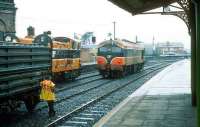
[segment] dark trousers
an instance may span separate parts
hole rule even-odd
[[[55,113],[54,108],[54,101],[47,101],[49,109],[49,114],[53,114],[52,113],[54,114]]]

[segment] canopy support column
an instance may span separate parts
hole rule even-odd
[[[195,7],[193,3],[191,2],[190,1],[189,10],[189,22],[191,30],[190,32],[191,32],[190,36],[191,34],[191,83],[192,99],[192,106],[196,106],[196,102],[197,104],[196,99],[196,33],[195,18]]]
[[[196,22],[196,85],[197,101],[197,123],[198,127],[200,127],[200,1],[198,0],[193,0],[195,3],[195,12],[196,16],[195,14]]]

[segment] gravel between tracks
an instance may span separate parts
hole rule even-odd
[[[131,79],[134,75],[130,75],[123,79],[120,79],[104,85],[102,85],[101,90],[99,89],[95,89],[88,92],[83,95],[79,95],[75,97],[73,97],[67,100],[62,102],[55,105],[56,112],[56,117],[52,118],[48,118],[48,109],[46,108],[40,111],[38,111],[32,114],[24,113],[25,114],[20,114],[20,116],[8,123],[1,124],[2,126],[11,127],[40,127],[46,125],[51,121],[56,118],[63,115],[67,112],[69,112],[73,110],[74,108],[83,104],[95,97],[104,93],[116,85],[120,85],[120,83],[124,83],[127,79],[127,81]],[[81,87],[76,87],[76,91],[75,89],[65,90],[61,91],[57,96],[60,98],[62,98],[64,96],[68,96],[71,94],[80,90],[80,91],[86,89],[84,88],[80,86]],[[124,96],[118,99],[115,99],[118,104],[121,100],[122,100],[127,96],[133,92],[133,90],[127,89],[128,90],[124,90]],[[142,81],[139,81],[135,84],[133,85],[141,85],[149,79],[150,78],[147,78]],[[109,81],[105,79],[103,80],[96,81],[96,83],[101,83]],[[39,105],[38,104],[38,108],[40,108],[40,106],[45,106],[46,104],[47,103],[43,102]],[[97,84],[94,83],[91,83],[90,85],[89,83],[87,88]],[[81,82],[87,81],[89,79],[85,79],[80,81]],[[156,74],[152,74],[150,77],[154,76]],[[120,95],[115,95],[118,96]]]

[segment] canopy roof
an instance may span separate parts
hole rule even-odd
[[[178,0],[108,0],[111,2],[123,9],[129,12],[134,15],[147,11],[157,8],[161,7],[162,6],[168,5],[177,1]]]

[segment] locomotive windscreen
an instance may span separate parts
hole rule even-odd
[[[109,62],[115,57],[119,57],[123,56],[123,49],[119,47],[118,46],[113,44],[108,44],[110,45],[104,45],[104,46],[99,48],[98,51],[98,55],[100,56],[104,56],[107,60]]]
[[[104,46],[99,48],[98,53],[98,55],[108,55],[106,54],[117,56],[122,56],[123,54],[122,53],[122,49],[119,47],[115,45],[106,45]]]

